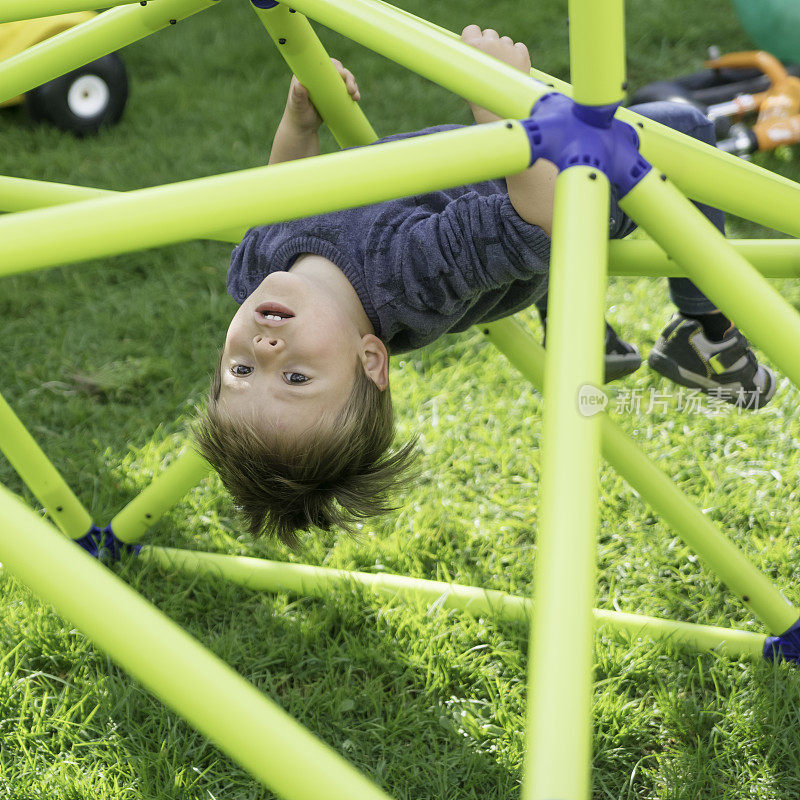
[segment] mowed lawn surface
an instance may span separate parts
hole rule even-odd
[[[516,798],[523,775],[527,626],[379,600],[353,589],[319,600],[252,592],[226,583],[171,574],[129,558],[113,570],[397,799]],[[1,279],[0,302],[1,391],[100,525],[142,490],[185,443],[236,304],[224,292],[229,245],[197,242]],[[527,595],[536,554],[541,398],[478,333],[466,333],[392,360],[392,385],[401,439],[419,433],[422,475],[398,501],[399,511],[364,524],[360,538],[308,536],[298,554],[245,535],[218,480],[209,477],[151,529],[147,541],[165,545],[444,580]],[[0,797],[18,800],[245,800],[273,795],[153,697],[12,576],[3,572],[0,585]],[[0,174],[124,190],[263,165],[290,82],[286,67],[244,0],[226,2],[124,50],[132,92],[121,124],[84,141],[29,122],[22,108],[0,112]],[[797,744],[800,673],[786,665],[744,664],[610,635],[596,637],[593,798],[800,798],[800,760]],[[644,367],[614,389],[609,414],[798,605],[798,391],[783,378],[773,403],[757,415],[678,409],[678,390]],[[597,606],[758,631],[762,629],[617,474],[603,465]],[[751,47],[727,0],[633,0],[628,4],[627,61],[631,88],[700,69],[709,44],[728,52]],[[318,25],[324,44],[357,75],[366,112],[380,136],[446,122],[470,123],[465,102]],[[566,2],[538,3],[404,0],[403,7],[457,32],[473,21],[527,42],[536,67],[568,79]],[[664,280],[613,279],[608,292],[608,319],[646,354],[672,313]],[[756,162],[797,180],[799,152],[786,151]],[[0,458],[0,481],[40,508],[6,461]],[[729,220],[731,237],[775,235],[750,224]],[[796,281],[775,284],[795,306],[800,300]],[[533,312],[520,316],[538,337],[540,327]],[[553,645],[569,660],[569,638]],[[322,151],[336,149],[326,132]]]

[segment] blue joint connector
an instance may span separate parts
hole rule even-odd
[[[800,618],[798,621],[785,632],[777,636],[767,637],[764,646],[763,654],[765,659],[769,661],[788,661],[796,664],[800,664]]]
[[[125,543],[118,539],[109,525],[102,529],[93,524],[88,533],[75,541],[91,555],[101,561],[118,561],[123,553],[138,555],[141,549],[141,545],[133,545]]]
[[[251,3],[257,8],[264,10],[274,8],[280,4],[274,0],[251,0]]]
[[[540,157],[553,162],[560,171],[576,165],[592,167],[604,173],[616,190],[618,200],[623,197],[653,168],[638,152],[639,138],[632,126],[614,118],[618,105],[598,106],[582,105],[559,93],[549,93],[540,97],[533,107],[529,118],[521,121],[529,137],[531,148],[531,164]]]

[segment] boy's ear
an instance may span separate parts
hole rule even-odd
[[[361,360],[365,372],[373,381],[382,392],[388,387],[389,381],[388,374],[389,358],[386,346],[378,337],[372,334],[362,336],[361,343]]]

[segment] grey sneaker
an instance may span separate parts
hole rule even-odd
[[[616,332],[608,322],[606,322],[605,355],[604,367],[605,371],[604,384],[614,381],[633,373],[641,366],[642,361],[640,353],[636,346],[619,338]]]
[[[660,374],[681,385],[696,389],[742,408],[756,410],[766,405],[773,397],[776,387],[775,375],[769,368],[758,362],[744,335],[734,326],[719,343],[711,341],[705,336],[701,323],[678,313],[667,325],[647,358],[649,366]]]
[[[642,361],[640,353],[636,346],[621,339],[611,325],[606,321],[604,368],[604,383],[608,383],[626,376],[636,371],[641,365]],[[542,318],[544,333],[543,346],[546,346],[546,318]]]

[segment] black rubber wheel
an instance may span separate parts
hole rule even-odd
[[[123,112],[127,98],[128,90],[126,69],[120,57],[115,54],[110,54],[59,77],[29,92],[26,97],[27,107],[32,118],[37,121],[46,121],[62,129],[80,136],[96,133],[100,127],[118,122]]]
[[[677,81],[658,81],[646,85],[634,93],[629,100],[630,105],[660,101],[681,102],[692,105],[704,111],[706,110],[703,105],[695,101],[691,90]]]

